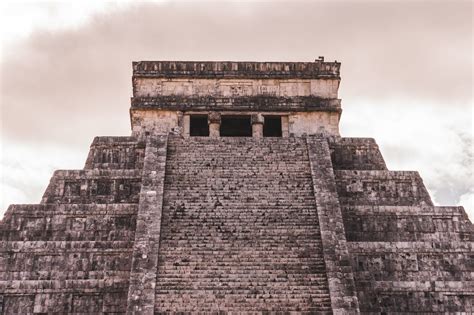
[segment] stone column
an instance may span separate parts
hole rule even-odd
[[[263,137],[263,130],[264,118],[262,114],[253,114],[251,115],[252,131],[252,136],[255,138],[259,139]]]
[[[182,136],[187,138],[188,137],[190,136],[190,115],[186,114],[184,116],[183,114],[182,125]]]
[[[208,116],[209,134],[210,137],[214,138],[218,138],[220,135],[220,134],[221,114],[217,112],[210,112]]]
[[[282,131],[282,137],[287,138],[289,137],[289,117],[287,116],[283,116],[281,117]]]

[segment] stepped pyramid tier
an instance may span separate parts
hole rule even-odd
[[[283,312],[328,314],[421,313],[474,313],[474,229],[463,208],[434,206],[418,172],[388,170],[376,142],[370,138],[345,138],[338,135],[341,104],[338,94],[340,62],[327,62],[321,57],[313,62],[190,62],[146,61],[133,63],[133,96],[131,100],[131,136],[121,137],[97,137],[93,141],[83,170],[56,170],[39,204],[11,205],[0,224],[0,314],[56,313],[163,314],[170,313],[246,313]]]

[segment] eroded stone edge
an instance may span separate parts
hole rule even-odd
[[[168,135],[152,135],[147,138],[146,144],[142,180],[142,185],[140,193],[135,238],[133,249],[132,264],[127,302],[127,314],[153,314],[154,310],[155,291],[159,248],[162,210],[167,148]]]
[[[318,214],[324,258],[329,286],[331,303],[334,314],[349,314],[360,313],[358,299],[356,294],[354,278],[351,265],[350,256],[347,247],[341,209],[338,198],[334,173],[332,165],[329,147],[327,139],[323,135],[319,136],[310,136],[306,138],[315,198],[316,208]]]

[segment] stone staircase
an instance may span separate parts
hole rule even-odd
[[[256,140],[249,138],[196,138],[184,139],[174,136],[169,138],[155,302],[155,312],[220,311],[289,311],[332,312],[318,220],[305,139],[297,138]]]

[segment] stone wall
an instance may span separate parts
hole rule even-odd
[[[87,203],[91,202],[98,203],[138,203],[138,195],[141,185],[141,172],[138,170],[103,170],[95,169],[93,170],[63,170],[55,171],[48,187],[42,199],[42,203]]]
[[[96,137],[91,145],[89,153],[85,165],[84,169],[141,169],[143,165],[145,142],[136,142],[136,138],[130,137]]]
[[[339,199],[343,204],[364,205],[397,205],[401,206],[422,205],[433,205],[431,200],[421,178],[417,172],[401,171],[360,170],[335,170]]]
[[[55,313],[123,313],[127,305],[127,297],[138,208],[138,192],[141,186],[141,176],[140,169],[143,164],[143,145],[129,137],[103,137],[94,139],[85,170],[56,171],[39,205],[11,205],[0,224],[0,297],[2,314]]]
[[[344,221],[346,228],[346,236],[349,241],[383,241],[392,242],[415,241],[436,241],[442,239],[457,241],[474,241],[474,237],[471,223],[467,220],[466,215],[462,207],[441,207],[425,206],[421,207],[413,206],[354,206],[353,205],[343,207]]]
[[[133,241],[137,208],[136,204],[45,204],[35,205],[12,205],[5,216],[3,229],[1,231],[3,240],[12,241],[26,241],[30,240],[41,241],[92,241],[96,240],[105,241]]]
[[[474,248],[474,229],[462,207],[434,207],[418,172],[400,172],[388,171],[375,143],[369,139],[331,139],[332,155],[337,183],[348,247],[352,260],[352,265],[361,313],[417,313],[474,312],[474,266],[472,257]]]
[[[262,80],[240,79],[198,79],[194,78],[180,79],[158,78],[147,78],[135,77],[133,82],[134,84],[134,97],[182,96],[203,97],[213,97],[230,98],[254,96],[292,97],[303,96],[316,96],[324,99],[337,98],[339,83],[339,79],[314,79],[310,80],[292,79],[272,79]]]
[[[189,114],[209,114],[212,112],[206,111],[179,111],[144,109],[131,109],[132,129],[132,134],[136,137],[140,138],[146,136],[146,134],[157,134],[170,133],[181,134],[184,136],[189,136]],[[258,114],[282,115],[283,133],[284,137],[293,136],[301,136],[318,134],[323,133],[328,135],[339,136],[339,129],[338,127],[340,114],[336,112],[287,112],[269,111]],[[220,111],[221,115],[250,115],[256,113],[246,110],[240,111]],[[125,152],[115,152],[112,151],[108,152],[107,162],[111,164],[111,168],[115,168],[114,164],[109,160]],[[99,161],[106,158],[95,156],[94,153],[90,153],[94,155],[95,160],[90,156],[88,161]]]
[[[133,96],[131,100],[131,121],[133,135],[139,137],[146,133],[159,133],[174,132],[177,127],[183,129],[181,118],[191,112],[206,114],[210,112],[226,112],[232,114],[275,112],[289,118],[289,133],[298,136],[322,133],[339,136],[338,126],[341,110],[341,101],[338,97],[339,81],[339,62],[329,63],[321,59],[311,63],[290,63],[208,62],[139,62],[133,64]]]
[[[349,138],[331,137],[329,140],[329,147],[330,145],[332,163],[335,170],[387,170],[386,164],[375,140],[371,138]]]
[[[334,136],[339,136],[339,122],[340,114],[332,112],[295,112],[297,113],[292,113],[288,116],[289,124],[289,134],[293,136],[302,136],[309,135],[322,134],[321,133]]]
[[[165,134],[172,132],[181,133],[183,126],[182,120],[183,114],[182,112],[169,110],[157,110],[135,109],[132,108],[130,111],[132,131],[132,135],[138,138],[143,138],[150,134]]]

